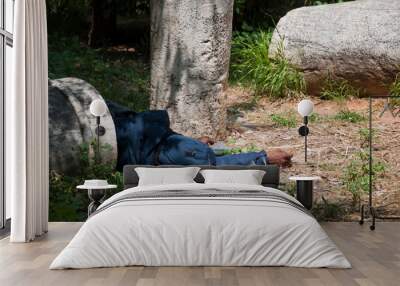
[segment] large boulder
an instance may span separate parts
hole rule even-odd
[[[303,71],[307,82],[309,92],[315,94],[319,92],[328,74],[347,80],[367,94],[374,95],[384,95],[388,93],[388,87],[394,80],[396,75],[400,70],[400,0],[362,0],[335,4],[299,8],[291,11],[280,20],[274,32],[270,48],[270,55],[274,56],[281,46],[286,57]]]
[[[96,137],[95,130],[97,126],[96,119],[90,112],[89,107],[92,101],[96,99],[104,100],[97,90],[87,82],[83,80],[75,78],[62,78],[64,79],[49,80],[49,114],[50,170],[69,175],[80,173],[80,157],[79,148],[85,143],[90,144]],[[101,124],[106,130],[105,134],[100,137],[100,144],[103,145],[107,144],[113,148],[101,154],[103,162],[117,162],[117,144],[115,126],[110,112],[107,109],[107,113],[101,118]]]
[[[223,0],[219,1],[209,0],[202,1],[184,0],[151,0],[151,109],[166,109],[170,115],[171,123],[173,129],[188,136],[197,137],[204,135],[215,136],[222,135],[226,129],[226,121],[225,90],[227,86],[232,28],[233,0]]]

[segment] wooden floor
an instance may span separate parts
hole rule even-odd
[[[395,285],[400,285],[400,223],[392,222],[378,223],[376,231],[372,232],[368,229],[368,225],[360,226],[356,223],[323,223],[324,228],[352,263],[353,268],[348,270],[334,269],[310,269],[279,267],[134,267],[79,270],[48,270],[48,266],[81,226],[81,223],[51,223],[49,233],[41,239],[29,244],[10,244],[7,237],[0,241],[0,286],[8,286],[27,285],[31,286],[40,285],[70,286],[81,285],[132,285],[143,286],[164,285],[168,286],[191,285],[223,285],[230,286],[241,285],[245,286],[278,285],[382,285],[386,286]]]

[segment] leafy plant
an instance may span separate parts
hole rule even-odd
[[[365,117],[362,115],[356,112],[347,110],[342,110],[334,116],[334,119],[337,120],[353,123],[357,123],[361,122],[365,120]]]
[[[353,159],[349,161],[348,165],[345,167],[343,177],[342,179],[344,184],[347,191],[351,193],[352,197],[352,203],[354,208],[359,202],[362,194],[369,191],[369,156],[368,152],[362,151],[356,153]],[[382,162],[376,161],[372,163],[372,178],[374,183],[377,177],[381,175],[385,172],[386,166]]]
[[[366,147],[369,143],[369,128],[360,128],[359,130],[359,134],[361,141],[361,147]],[[371,133],[372,137],[374,137],[376,132],[375,128],[374,130],[373,128]]]
[[[354,97],[359,97],[360,93],[358,89],[354,88],[348,81],[341,79],[336,79],[332,76],[330,75],[325,79],[322,90],[320,93],[320,98],[326,100],[342,100]]]
[[[122,190],[123,185],[122,174],[114,170],[115,163],[104,163],[99,160],[99,158],[90,156],[92,150],[97,148],[95,140],[90,144],[82,144],[79,149],[80,159],[80,171],[78,176],[68,176],[51,171],[49,176],[50,180],[49,201],[49,221],[82,221],[86,219],[87,215],[87,209],[89,202],[86,191],[77,191],[76,186],[83,183],[84,179],[92,179],[97,178],[106,179],[111,184],[116,184],[118,187],[116,192]],[[111,147],[107,145],[101,145],[101,152],[106,152]]]
[[[272,31],[259,31],[257,32],[243,32],[234,34],[232,45],[231,60],[231,78],[234,82],[250,86],[258,95],[265,94],[274,98],[282,98],[303,92],[305,89],[305,81],[303,76],[284,56],[282,44],[278,49],[276,56],[271,58],[269,54],[269,47],[272,35]]]
[[[272,114],[270,116],[271,121],[273,122],[275,126],[279,127],[283,127],[292,128],[296,127],[297,122],[296,118],[293,113],[290,113],[286,115]]]
[[[400,73],[398,74],[397,75],[395,80],[390,87],[390,94],[396,96],[400,96]]]

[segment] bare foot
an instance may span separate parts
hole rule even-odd
[[[271,150],[267,152],[268,158],[268,162],[269,164],[278,165],[282,167],[289,167],[292,165],[292,161],[291,160],[293,156],[293,154],[291,154],[281,149],[271,149]]]

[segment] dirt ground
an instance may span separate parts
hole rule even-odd
[[[308,163],[304,163],[304,137],[298,136],[298,129],[302,124],[302,119],[297,112],[297,104],[301,99],[282,100],[272,101],[265,98],[254,101],[254,96],[245,89],[237,87],[228,89],[228,110],[229,118],[227,144],[232,147],[242,147],[253,145],[261,149],[269,150],[273,148],[281,148],[293,154],[293,166],[282,170],[282,189],[294,189],[293,184],[287,180],[290,175],[314,175],[319,176],[323,179],[315,185],[315,191],[316,203],[320,202],[323,196],[327,201],[341,205],[349,211],[340,219],[349,220],[357,220],[359,215],[356,207],[351,209],[351,196],[345,188],[343,181],[343,170],[356,153],[365,147],[366,141],[360,135],[360,129],[368,127],[368,99],[353,99],[339,102],[335,101],[323,101],[316,98],[312,98],[317,119],[309,124],[310,132],[308,139],[309,152]],[[373,202],[375,206],[389,205],[379,209],[379,214],[390,215],[400,215],[400,116],[392,116],[388,110],[380,118],[380,114],[384,107],[385,100],[373,100],[373,129],[375,130],[373,144],[373,158],[384,163],[386,167],[385,173],[376,180]],[[332,118],[342,110],[351,110],[363,115],[366,118],[357,124]],[[271,120],[271,113],[295,118],[296,127],[285,127],[279,126]],[[368,197],[366,193],[362,198],[362,202],[367,202]]]

